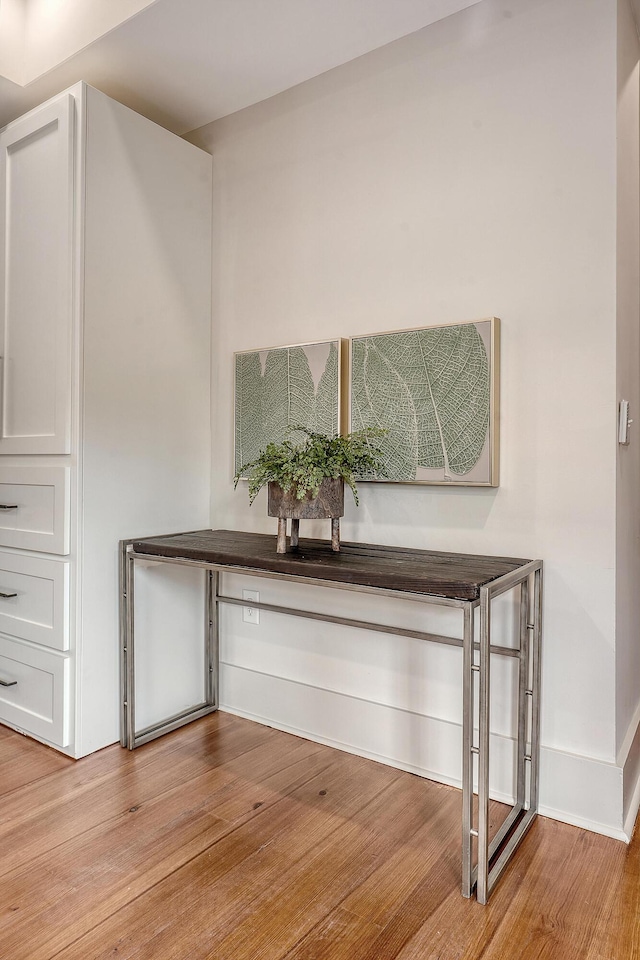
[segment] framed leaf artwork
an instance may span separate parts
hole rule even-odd
[[[490,318],[481,321],[397,331],[352,338],[350,342],[350,430],[357,430],[369,426],[384,426],[389,432],[380,443],[385,455],[386,481],[473,486],[498,486],[499,319]]]
[[[343,426],[342,396],[347,340],[333,340],[239,352],[234,354],[235,370],[235,473],[255,459],[268,442],[280,443],[285,437],[290,427],[303,426],[310,430],[329,435],[340,433]]]

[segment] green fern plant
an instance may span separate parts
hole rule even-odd
[[[385,475],[381,450],[376,441],[389,431],[376,427],[368,427],[344,436],[340,435],[329,436],[309,430],[301,426],[291,426],[288,432],[305,434],[305,439],[298,444],[288,437],[280,443],[268,443],[254,460],[242,465],[234,478],[234,488],[242,477],[248,477],[249,500],[251,505],[263,486],[271,482],[277,483],[286,491],[293,490],[297,499],[317,496],[322,482],[326,478],[342,478],[352,491],[357,505],[359,502],[355,477]]]

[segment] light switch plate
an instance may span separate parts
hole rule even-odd
[[[619,404],[618,437],[619,444],[625,445],[629,445],[629,428],[633,421],[629,417],[629,402],[626,400],[621,400]]]

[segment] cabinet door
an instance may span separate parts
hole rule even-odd
[[[0,134],[0,454],[57,454],[70,453],[72,288],[73,276],[73,98],[66,93],[6,127]]]

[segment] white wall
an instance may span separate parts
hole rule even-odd
[[[617,659],[617,723],[619,748],[640,703],[640,648],[636,627],[640,619],[640,597],[638,593],[640,577],[640,434],[632,427],[640,425],[640,140],[639,64],[640,46],[628,0],[619,0],[618,45],[618,122],[617,255],[617,337],[618,397],[630,400],[632,424],[629,446],[619,447],[617,462],[617,622],[616,637]]]
[[[617,197],[617,339],[618,397],[630,400],[632,424],[630,444],[619,448],[617,459],[616,652],[616,716],[618,763],[636,770],[640,762],[640,742],[632,752],[633,739],[640,717],[640,645],[638,641],[638,625],[640,621],[640,548],[640,436],[636,427],[640,422],[640,78],[640,45],[628,0],[618,0]],[[625,806],[632,801],[627,795]]]
[[[498,315],[502,320],[502,449],[499,490],[363,484],[360,509],[348,504],[343,538],[458,551],[542,558],[545,562],[542,805],[555,815],[614,833],[620,829],[620,777],[616,762],[614,630],[616,361],[616,2],[612,0],[488,0],[462,13],[190,135],[214,155],[214,447],[212,517],[214,526],[275,532],[262,498],[249,510],[245,489],[232,490],[233,351]],[[226,611],[222,703],[229,709],[453,782],[459,782],[460,661],[458,651],[263,614],[259,628],[241,625],[238,611]],[[364,619],[385,616],[415,621],[419,610],[328,592],[288,588],[262,580],[255,582],[263,600],[336,606]],[[508,684],[509,667],[501,663],[495,677],[496,793],[509,793],[512,702],[499,688]],[[435,610],[435,630],[444,630],[449,616]]]

